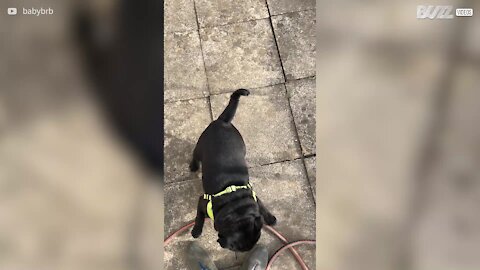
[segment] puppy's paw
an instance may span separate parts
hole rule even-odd
[[[277,222],[277,221],[276,217],[272,215],[268,215],[264,220],[267,225],[272,226],[276,224]]]
[[[200,227],[194,226],[194,227],[191,232],[191,234],[194,238],[198,238],[202,233],[202,228]]]

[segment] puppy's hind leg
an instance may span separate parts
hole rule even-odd
[[[196,146],[193,152],[193,154],[192,159],[190,163],[189,168],[191,172],[195,172],[198,171],[200,163],[200,156],[199,151],[197,146]]]

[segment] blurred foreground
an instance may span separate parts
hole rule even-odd
[[[114,1],[47,1],[37,2],[1,1],[0,6],[1,63],[0,75],[0,269],[161,269],[162,262],[163,218],[162,178],[163,164],[162,132],[163,127],[161,54],[162,47],[152,43],[161,41],[161,26],[152,20],[151,14],[145,16],[147,2],[141,1],[125,1],[120,5]],[[6,7],[17,7],[20,11],[22,5],[55,9],[54,16],[6,16]],[[150,32],[159,28],[158,38]],[[131,2],[136,2],[136,9],[131,9]],[[161,22],[160,14],[155,14],[156,19]]]
[[[480,128],[478,121],[480,114],[480,16],[442,20],[416,19],[416,5],[451,5],[455,8],[471,7],[478,13],[480,6],[478,1],[407,1],[319,1],[317,8],[317,110],[318,114],[317,127],[317,269],[354,270],[480,270],[480,174]]]

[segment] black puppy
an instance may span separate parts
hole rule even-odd
[[[210,195],[203,195],[199,199],[195,224],[191,234],[195,239],[201,235],[206,215],[214,220],[214,227],[218,234],[218,241],[222,248],[226,248],[235,251],[249,251],[256,243],[260,237],[262,227],[264,222],[268,225],[276,224],[276,219],[265,207],[249,185],[249,175],[245,158],[246,148],[242,136],[231,122],[235,113],[241,96],[249,96],[249,91],[245,89],[239,89],[232,94],[229,103],[219,118],[211,123],[201,135],[194,150],[193,157],[190,166],[190,171],[197,171],[201,161],[202,167],[202,180],[205,193]],[[235,186],[232,191],[231,186]]]

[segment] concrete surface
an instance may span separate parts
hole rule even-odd
[[[165,75],[164,80],[164,99],[166,102],[174,100],[182,100],[208,96],[207,82],[198,32],[193,31],[191,32],[179,32],[165,33],[164,37],[165,51],[171,52],[165,55],[165,60],[164,71]],[[189,65],[185,65],[188,61]]]
[[[316,158],[315,156],[313,157],[305,158],[304,160],[307,171],[307,175],[309,179],[310,184],[313,194],[314,198],[316,198]]]
[[[275,15],[294,12],[298,11],[307,10],[311,10],[315,9],[315,1],[311,0],[298,0],[294,1],[286,0],[267,0],[268,5],[270,12],[270,14]]]
[[[297,79],[315,75],[315,10],[309,10],[307,11],[289,13],[272,17],[272,21],[275,32],[275,35],[285,73],[287,79]]]
[[[247,161],[250,166],[260,165],[299,158],[300,154],[299,143],[296,137],[295,128],[289,107],[285,87],[283,84],[264,88],[252,89],[252,94],[247,97],[242,97],[240,104],[234,119],[235,125],[243,135],[246,145],[248,154]],[[230,94],[211,96],[211,103],[214,119],[218,117],[224,109],[228,103]]]
[[[316,124],[315,117],[316,119],[315,106],[315,94],[316,90],[315,85],[315,78],[308,78],[306,79],[291,81],[286,84],[290,104],[300,140],[303,154],[306,155],[311,155],[315,153],[315,136]]]
[[[211,1],[207,0],[199,0],[195,1],[199,25],[201,27],[210,27],[235,23],[252,20],[256,20],[266,18],[269,16],[267,6],[264,0],[246,0],[241,2],[234,0]]]
[[[208,99],[203,98],[183,101],[177,101],[165,104],[165,137],[164,146],[165,158],[164,167],[165,181],[166,183],[188,179],[190,175],[188,168],[189,163],[197,140],[203,131],[211,121]]]
[[[198,29],[198,25],[196,19],[194,4],[194,0],[165,0],[164,3],[164,11],[165,15],[164,20],[164,26],[165,32],[183,31],[194,30]]]
[[[296,45],[312,43],[311,30],[314,24],[314,10],[297,13],[293,5],[279,1],[275,3],[275,11],[283,13],[292,11],[293,25],[277,29],[272,26],[272,20],[280,20],[268,16],[273,11],[271,4],[261,0],[238,1],[224,0],[205,1],[196,0],[195,8],[200,30],[178,32],[179,39],[184,36],[191,37],[192,44],[181,46],[170,46],[166,51],[167,66],[171,67],[166,76],[180,80],[182,84],[191,84],[187,70],[192,67],[191,54],[198,51],[194,33],[200,34],[200,49],[203,56],[208,91],[204,98],[197,88],[180,87],[170,94],[165,109],[166,136],[165,141],[165,234],[167,235],[195,218],[198,198],[203,192],[199,175],[190,173],[188,167],[194,145],[203,129],[224,110],[231,92],[239,88],[251,89],[251,96],[241,98],[240,104],[233,122],[242,134],[247,147],[247,161],[250,168],[251,181],[258,195],[278,218],[277,229],[290,240],[315,239],[315,202],[312,190],[315,184],[315,106],[315,79],[311,70],[315,65],[309,47]],[[222,249],[216,241],[217,235],[210,221],[205,223],[203,235],[197,240],[209,251],[220,269],[236,269],[243,262],[245,255]],[[194,241],[189,232],[182,235],[165,249],[165,269],[185,270],[185,249],[189,241]],[[290,254],[280,256],[272,269],[299,269]],[[313,247],[303,246],[298,248],[311,269],[315,269],[315,253]],[[264,231],[260,240],[272,253],[281,246],[279,241]],[[285,76],[284,66],[293,67],[295,76]],[[285,53],[279,52],[276,35],[281,35],[282,48]],[[202,73],[193,57],[195,72]],[[287,58],[289,50],[295,56]]]
[[[272,85],[284,82],[283,74],[278,52],[273,35],[269,19],[260,19],[251,21],[210,28],[201,28],[200,33],[209,87],[212,94],[227,92],[240,88],[254,88]]]

